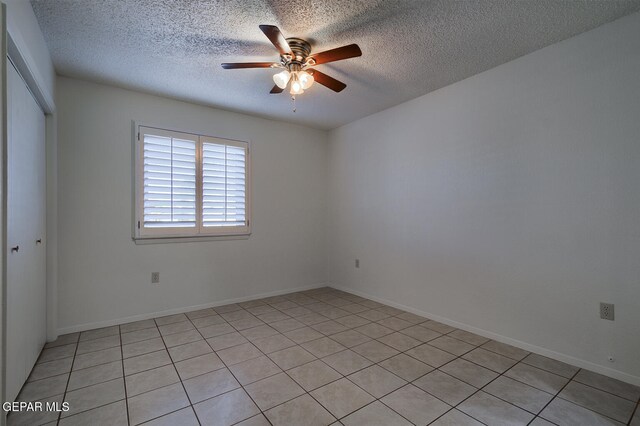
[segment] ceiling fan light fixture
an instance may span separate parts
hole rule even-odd
[[[304,90],[309,89],[315,82],[335,92],[340,92],[346,88],[345,84],[317,70],[309,68],[317,65],[324,64],[361,56],[362,52],[356,43],[312,54],[311,45],[307,40],[294,37],[285,38],[279,29],[273,25],[259,25],[260,29],[278,51],[281,59],[277,62],[257,62],[223,63],[222,68],[227,69],[278,68],[283,70],[272,76],[275,85],[269,93],[274,94],[282,93],[289,85],[289,93],[296,95],[304,93]]]
[[[299,79],[297,77],[294,73],[294,77],[292,79],[290,90],[290,94],[293,95],[298,95],[304,93],[304,90],[303,85]]]
[[[302,85],[303,89],[307,89],[311,87],[314,82],[314,78],[313,75],[305,71],[300,71],[298,77],[299,80]]]
[[[281,72],[274,75],[273,78],[274,81],[277,86],[282,89],[286,88],[291,76],[289,72],[286,70],[281,71]]]

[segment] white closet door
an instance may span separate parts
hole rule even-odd
[[[27,378],[46,340],[46,259],[45,254],[46,206],[45,121],[44,114],[15,68],[9,63],[7,67],[7,118],[8,124],[7,159],[7,354],[7,399],[13,401]]]

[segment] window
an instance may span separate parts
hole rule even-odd
[[[249,158],[248,143],[200,135],[139,126],[136,141],[136,209],[134,231],[136,239],[237,235],[246,235],[250,234],[249,187]]]

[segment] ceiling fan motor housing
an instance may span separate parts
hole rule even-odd
[[[289,62],[296,63],[297,61],[300,65],[304,64],[307,58],[311,52],[311,47],[309,43],[305,40],[298,38],[293,37],[285,39],[289,45],[293,53],[293,57],[289,59],[283,55],[282,58],[284,60],[285,64]]]

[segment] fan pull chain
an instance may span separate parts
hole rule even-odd
[[[293,110],[292,108],[293,113],[296,113],[297,112],[296,101],[295,95],[293,95],[292,94],[291,99],[293,103]]]

